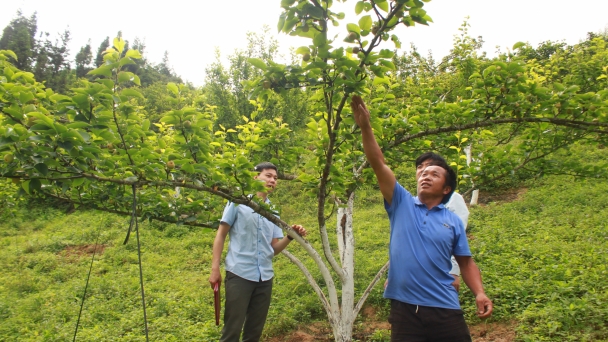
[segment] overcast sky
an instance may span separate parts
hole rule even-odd
[[[277,36],[283,52],[287,56],[288,48],[306,44],[307,40],[276,34],[276,24],[281,11],[280,0],[207,0],[189,1],[179,0],[167,1],[113,0],[94,1],[80,0],[2,0],[0,15],[0,28],[6,27],[19,9],[28,17],[35,11],[38,15],[38,30],[56,34],[69,28],[72,38],[70,48],[73,57],[90,38],[94,53],[105,36],[113,38],[119,30],[123,32],[123,37],[131,42],[136,36],[146,41],[146,54],[153,63],[161,62],[164,50],[169,51],[170,63],[178,75],[198,86],[204,83],[204,68],[215,60],[214,50],[217,46],[225,57],[235,50],[246,46],[246,31],[260,32],[264,24],[269,25]],[[504,51],[518,41],[527,41],[534,46],[545,40],[562,40],[569,44],[573,44],[586,37],[587,32],[604,31],[608,26],[608,0],[582,0],[574,1],[552,0],[434,0],[424,6],[434,22],[430,26],[402,27],[397,32],[403,44],[403,48],[409,49],[409,42],[414,43],[421,52],[431,50],[438,59],[448,53],[459,27],[468,15],[471,27],[469,34],[475,37],[482,35],[485,42],[483,49],[493,56],[497,45]],[[357,22],[354,12],[355,0],[348,0],[345,5],[339,3],[334,6],[347,14],[346,22]],[[344,35],[347,30],[343,29],[336,32]],[[384,46],[391,48],[395,47],[390,42]]]

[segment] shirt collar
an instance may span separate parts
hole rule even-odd
[[[414,199],[414,201],[415,205],[420,206],[427,206],[421,202],[418,197],[417,195]],[[441,209],[445,209],[445,205],[442,203],[440,203],[440,204],[430,209],[432,210],[436,208]]]
[[[265,202],[266,204],[270,204],[271,202],[268,196],[267,195]],[[250,199],[254,199],[255,194],[254,196],[254,194],[249,194],[248,197]]]

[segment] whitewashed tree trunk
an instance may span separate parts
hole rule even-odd
[[[466,155],[467,166],[471,166],[470,165],[472,161],[472,144],[467,146],[466,146],[464,150]],[[476,205],[478,204],[479,190],[476,189],[472,191],[472,194],[470,204],[471,206]],[[475,185],[471,179],[472,187],[474,189]]]
[[[477,190],[473,190],[471,198],[470,205],[476,205],[478,204],[479,190],[475,189]]]
[[[329,323],[332,327],[335,341],[340,342],[351,342],[354,322],[365,301],[388,267],[388,262],[382,267],[356,302],[354,274],[355,241],[353,227],[353,217],[355,193],[353,191],[345,205],[336,199],[337,211],[337,218],[336,231],[338,250],[340,258],[340,269],[338,273],[340,277],[342,297],[338,303],[336,285],[333,281],[326,281],[332,277],[328,277],[330,270],[321,258],[305,240],[295,234],[291,234],[304,247],[320,269],[326,283],[329,299],[303,263],[284,249],[283,254],[298,266],[319,298],[328,316]],[[329,240],[323,237],[322,241],[324,245],[324,250],[329,250]],[[333,261],[326,261],[331,265]],[[286,229],[289,234],[291,229]]]

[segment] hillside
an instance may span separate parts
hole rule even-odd
[[[482,334],[491,333],[495,322],[515,324],[518,341],[607,340],[608,334],[607,320],[608,285],[605,281],[608,258],[608,211],[608,182],[596,180],[578,181],[564,177],[552,177],[518,190],[517,198],[500,193],[485,197],[490,203],[472,208],[469,231],[472,248],[482,271],[488,294],[495,302],[495,313]],[[77,212],[67,215],[61,210],[31,204],[12,215],[5,213],[0,226],[0,263],[4,266],[0,281],[0,339],[7,341],[63,341],[72,339],[82,296],[96,241],[98,245],[77,339],[83,341],[144,341],[135,235],[123,246],[128,222],[125,218],[92,212]],[[212,294],[206,281],[211,257],[210,248],[214,234],[213,230],[145,222],[141,227],[143,266],[150,335],[151,340],[178,341],[216,341],[219,330],[213,322]],[[297,268],[281,255],[275,262],[277,275],[274,296],[265,333],[267,338],[285,336],[299,327],[317,327],[321,338],[330,338],[324,327],[325,315],[316,297]],[[385,260],[388,240],[387,223],[377,191],[369,189],[358,196],[356,222],[358,279],[357,290],[366,285]],[[357,338],[369,341],[387,341],[386,325],[374,323],[386,322],[387,308],[380,289],[375,288],[354,333]],[[314,227],[314,212],[295,186],[287,186],[275,196],[275,202],[282,202],[282,218]],[[466,290],[462,292],[463,307],[471,324],[477,324],[471,294]],[[294,254],[304,255],[296,244],[288,247]]]

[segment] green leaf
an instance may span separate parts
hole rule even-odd
[[[525,43],[520,41],[520,42],[515,43],[513,46],[512,50],[515,50],[521,47],[526,45]]]
[[[378,62],[384,66],[390,69],[391,70],[396,70],[396,67],[393,62],[392,62],[388,60],[381,60]]]
[[[39,112],[32,112],[27,114],[29,115],[27,116],[32,116],[38,119],[37,123],[43,123],[49,127],[52,128],[54,128],[54,120],[45,115]]]
[[[281,32],[284,26],[285,22],[285,13],[284,13],[282,14],[281,14],[278,22],[277,27],[278,32]]]
[[[144,98],[144,97],[140,92],[135,89],[131,88],[126,88],[121,91],[121,95],[123,96],[132,97]]]
[[[88,128],[90,126],[89,124],[85,122],[80,121],[78,122],[74,122],[67,125],[66,126],[67,128],[76,129]]]
[[[286,21],[283,28],[283,32],[287,33],[291,32],[291,31],[295,25],[296,25],[300,22],[298,18],[291,18],[293,19],[286,20]]]
[[[141,59],[142,57],[142,56],[138,50],[137,50],[132,49],[128,50],[125,56],[130,58]]]
[[[194,167],[193,165],[189,163],[186,163],[181,165],[181,170],[187,173],[194,173],[195,171]]]
[[[131,72],[126,72],[122,71],[124,72],[119,72],[118,77],[118,79],[119,83],[132,81],[135,75]]]
[[[306,46],[303,46],[296,49],[295,53],[298,54],[310,53],[310,48]]]
[[[170,114],[163,116],[160,120],[160,122],[170,124],[177,124],[179,121],[176,116],[172,114]]]
[[[358,15],[363,11],[365,3],[364,1],[358,1],[355,7],[355,13]]]
[[[4,75],[6,76],[9,81],[10,81],[12,77],[14,74],[14,73],[9,67],[5,67],[4,71]]]
[[[371,17],[370,15],[366,15],[366,16],[361,17],[359,21],[359,26],[361,30],[370,30],[372,27],[373,22]]]
[[[358,34],[361,30],[358,25],[352,23],[348,23],[350,24],[347,24],[347,30],[350,32],[354,32]]]
[[[172,82],[169,82],[167,85],[167,90],[168,90],[175,95],[178,95],[179,90],[176,84]]]
[[[34,166],[37,171],[44,176],[46,176],[48,173],[48,166],[45,164],[43,163],[39,163]]]
[[[106,65],[103,65],[96,69],[94,69],[88,72],[88,75],[96,75],[108,77],[112,77],[112,69],[110,66]]]
[[[76,130],[76,131],[80,136],[85,143],[89,143],[90,139],[90,135],[85,131],[81,130]]]
[[[307,11],[309,16],[316,19],[323,19],[324,13],[323,9],[315,6],[311,6],[310,8],[309,6]]]
[[[31,101],[35,97],[32,93],[28,92],[23,92],[19,95],[19,99],[22,104],[25,104]]]
[[[117,50],[120,53],[118,54],[122,54],[123,51],[125,46],[125,41],[120,37],[116,37],[113,41],[113,45]]]
[[[78,187],[84,183],[85,179],[84,177],[82,178],[77,178],[72,180],[72,187]]]
[[[102,84],[107,88],[111,90],[113,90],[114,86],[115,85],[113,81],[109,79],[99,79],[96,81]],[[55,96],[54,94],[53,96]]]
[[[376,5],[385,12],[389,13],[389,5],[387,1],[385,0],[378,0],[380,1],[376,1]]]
[[[32,179],[29,185],[30,192],[31,191],[40,191],[41,187],[41,181],[38,179]]]
[[[121,67],[125,65],[132,65],[136,64],[132,59],[127,57],[124,57],[120,59],[119,63],[119,67]]]
[[[80,94],[73,96],[72,99],[81,109],[84,109],[88,110],[89,108],[89,106],[88,95],[83,94]]]
[[[150,121],[149,119],[145,119],[142,123],[142,130],[144,131],[148,131],[150,126]]]
[[[21,183],[22,188],[26,191],[26,193],[30,194],[30,189],[29,187],[31,180],[26,180]]]
[[[320,33],[316,35],[313,39],[313,44],[317,47],[322,47],[326,45],[327,40],[326,36],[326,32],[320,32]]]
[[[267,68],[266,64],[262,59],[256,58],[250,58],[249,57],[248,62],[259,69],[264,70],[268,69]]]
[[[380,77],[374,77],[372,84],[375,86],[383,84],[387,84],[390,85],[390,82],[388,78]]]
[[[295,0],[281,0],[281,7],[286,8],[290,7],[291,6],[294,4]]]
[[[54,122],[54,127],[57,133],[62,134],[68,132],[68,128],[58,122]]]
[[[17,56],[13,51],[9,50],[0,50],[0,53],[7,55],[14,59],[16,61],[18,61],[18,57]]]

